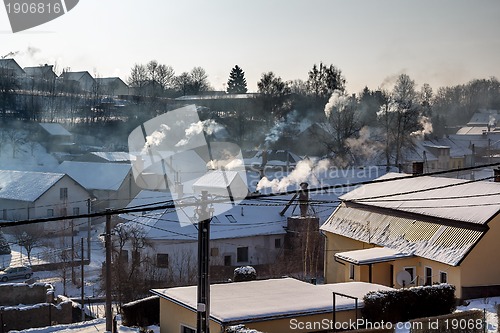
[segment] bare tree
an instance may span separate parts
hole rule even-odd
[[[12,233],[17,243],[25,249],[27,253],[28,261],[31,265],[31,256],[33,249],[41,245],[42,243],[43,234],[40,227],[34,223],[29,225],[12,227]]]
[[[16,154],[22,151],[21,146],[25,143],[26,135],[21,131],[12,128],[5,131],[6,136],[7,140],[11,146],[12,150],[12,158],[16,158]]]

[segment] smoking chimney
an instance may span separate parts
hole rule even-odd
[[[413,167],[412,174],[415,175],[419,175],[423,174],[424,166],[424,162],[416,161],[418,162],[413,162]]]

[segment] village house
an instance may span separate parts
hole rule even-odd
[[[18,78],[24,77],[26,73],[24,71],[14,59],[10,58],[5,58],[7,59],[0,59],[0,72],[4,75],[11,75]]]
[[[461,142],[448,137],[442,138],[428,138],[424,140],[415,140],[413,146],[405,151],[405,162],[401,171],[408,173],[412,173],[415,162],[421,162],[423,169],[420,171],[426,173],[468,167],[472,165],[473,159],[473,151]],[[465,175],[466,173],[461,174]]]
[[[62,173],[56,173],[6,170],[0,170],[0,205],[1,219],[5,221],[10,221],[31,219],[74,215],[78,215],[87,211],[87,201],[90,195],[82,186],[69,176]],[[59,222],[49,222],[40,224],[44,232],[60,232],[64,230],[65,223]]]
[[[107,78],[96,78],[95,81],[100,93],[109,96],[129,95],[129,88],[127,84],[122,80],[118,77],[109,77]]]
[[[399,288],[404,286],[428,285],[438,282],[445,282],[456,286],[456,296],[461,299],[500,295],[500,263],[494,254],[500,251],[498,240],[500,236],[500,182],[472,181],[438,177],[423,176],[417,177],[401,174],[391,173],[377,179],[387,182],[364,185],[340,197],[341,203],[321,228],[325,236],[325,283],[334,283],[350,281],[365,281]]]
[[[73,135],[65,128],[61,124],[55,123],[39,123],[40,127],[39,136],[40,143],[44,145],[48,152],[68,152],[72,151],[75,145],[73,141]]]
[[[123,163],[107,163],[85,162],[65,161],[57,168],[58,172],[66,173],[74,179],[86,189],[96,200],[92,205],[93,211],[102,211],[108,208],[121,208],[126,206],[140,191],[133,178],[131,165]]]
[[[87,71],[73,72],[68,71],[64,71],[59,77],[63,82],[66,89],[71,92],[75,92],[79,91],[90,92],[93,90],[96,85],[96,81],[94,79]]]
[[[244,324],[247,328],[269,333],[306,332],[314,332],[332,330],[339,326],[349,330],[349,322],[355,322],[360,316],[359,309],[363,306],[362,299],[369,291],[392,290],[389,287],[361,282],[315,285],[290,278],[285,278],[210,285],[210,332],[224,332],[227,327],[238,324]],[[160,297],[160,332],[165,333],[196,333],[197,290],[196,286],[189,286],[164,289],[155,289],[150,292]],[[335,296],[335,323],[333,319],[333,293],[338,293],[350,296],[351,298]],[[358,299],[358,311],[357,313],[355,299]]]
[[[239,265],[262,265],[274,263],[279,255],[283,255],[287,218],[279,215],[281,207],[273,206],[255,206],[244,200],[240,205],[234,206],[230,204],[215,204],[213,208],[213,216],[211,221],[210,236],[211,240],[210,259],[212,266],[225,266],[229,268]],[[197,220],[193,217],[195,206],[176,210],[171,208],[157,210],[145,213],[132,213],[120,215],[122,222],[136,224],[142,227],[146,238],[150,246],[141,250],[140,257],[150,257],[157,267],[173,274],[174,279],[186,282],[195,276],[198,240]],[[172,198],[169,192],[149,191],[143,190],[128,206],[133,207],[169,202]],[[134,249],[128,246],[124,249],[130,253],[125,257],[132,257]],[[188,223],[181,223],[183,216],[188,218]],[[188,277],[189,272],[194,276]]]
[[[25,67],[24,71],[31,81],[28,88],[39,91],[51,91],[54,89],[56,80],[58,75],[53,71],[53,65],[46,64],[42,66],[30,67]]]

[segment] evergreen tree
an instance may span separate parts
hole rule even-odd
[[[236,66],[231,70],[227,84],[227,93],[236,94],[243,94],[247,92],[247,84],[246,80],[244,76],[244,72],[238,65],[234,65]]]

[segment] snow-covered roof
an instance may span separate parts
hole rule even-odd
[[[61,136],[71,136],[72,134],[64,128],[61,124],[55,123],[41,123],[39,124],[48,134],[52,135]]]
[[[394,178],[394,180],[382,183],[373,183],[362,186],[340,197],[344,201],[359,203],[368,206],[386,208],[428,216],[484,225],[500,211],[500,183],[481,181],[471,181],[467,180],[425,176],[421,177],[409,177],[405,174],[389,173],[377,179],[385,179]]]
[[[0,170],[0,198],[3,199],[24,201],[31,202],[35,201],[61,179],[66,175],[62,173],[35,172],[29,171]]]
[[[34,77],[41,77],[47,75],[47,74],[52,76],[54,77],[58,76],[53,72],[53,66],[51,65],[42,65],[44,66],[29,67],[25,67],[24,70],[27,75]]]
[[[244,200],[238,205],[224,204],[220,203],[214,205],[214,216],[211,223],[211,239],[224,239],[255,236],[260,235],[274,235],[285,234],[286,218],[279,215],[282,207],[267,205],[255,205],[256,201]],[[192,216],[194,207],[187,207],[177,210],[173,209],[167,209],[150,212],[144,215],[140,213],[124,214],[119,216],[125,220],[136,222],[143,226],[149,239],[173,240],[196,241],[198,232],[194,224],[180,226],[178,214],[182,214],[181,218]],[[172,199],[170,193],[166,192],[151,191],[143,190],[129,203],[128,207],[164,202]]]
[[[258,320],[268,320],[311,315],[314,314],[331,313],[333,305],[333,292],[345,294],[359,299],[359,307],[363,306],[362,299],[368,292],[373,291],[392,290],[392,288],[376,284],[360,282],[353,282],[319,285],[315,285],[290,278],[261,280],[210,285],[210,315],[217,322],[226,324],[251,322]],[[164,289],[153,289],[153,293],[165,299],[172,301],[195,312],[197,307],[196,296],[197,290],[195,286]],[[355,309],[355,300],[337,295],[336,300],[336,311]]]
[[[363,265],[382,262],[391,261],[399,259],[411,257],[413,255],[408,253],[404,253],[398,250],[382,247],[376,247],[372,248],[336,253],[335,257],[357,265]]]
[[[459,226],[438,224],[434,221],[430,222],[424,219],[414,218],[388,213],[378,212],[368,206],[347,203],[341,204],[325,223],[321,226],[321,230],[349,238],[383,247],[406,254],[418,256],[454,266],[458,265],[471,249],[480,239],[486,230],[477,224],[469,223],[470,229],[465,223]]]
[[[80,81],[83,77],[87,75],[91,78],[93,79],[93,78],[88,71],[80,71],[78,72],[63,72],[60,76],[60,77],[65,79],[68,80]]]
[[[126,152],[91,152],[88,154],[94,155],[103,159],[104,160],[111,162],[127,162],[134,161],[136,157],[136,156]]]
[[[204,188],[208,187],[211,188],[215,188],[226,189],[238,176],[238,171],[227,171],[215,170],[210,172],[209,172],[202,176],[196,181],[193,183],[193,187],[200,187]]]
[[[122,163],[108,163],[86,162],[64,161],[58,168],[58,172],[63,172],[67,174],[88,190],[118,190],[125,180],[131,169],[131,165]]]

